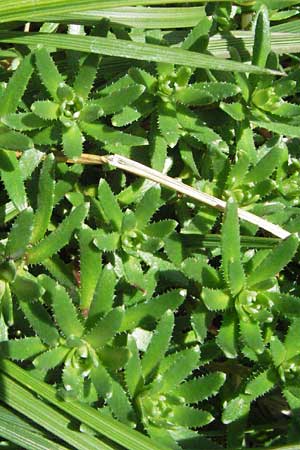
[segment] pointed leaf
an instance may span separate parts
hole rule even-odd
[[[237,205],[233,200],[229,200],[226,207],[224,220],[222,230],[221,240],[222,260],[222,266],[225,280],[228,284],[231,291],[234,296],[240,292],[244,285],[245,277],[241,261],[240,242],[239,225],[237,209]]]
[[[264,343],[261,335],[261,331],[258,323],[250,320],[246,321],[242,320],[240,322],[240,331],[243,342],[256,353],[261,354],[264,350]]]
[[[251,396],[251,400],[254,400],[259,397],[262,396],[269,391],[274,388],[274,385],[276,385],[277,379],[274,369],[267,369],[258,375],[249,382],[247,384],[245,389],[245,393]]]
[[[92,88],[95,80],[100,60],[100,56],[92,53],[85,58],[79,69],[79,71],[75,79],[73,87],[76,93],[80,97],[85,100],[87,99]]]
[[[96,123],[81,123],[81,129],[90,136],[95,139],[107,145],[113,146],[115,153],[121,153],[123,147],[143,146],[148,144],[148,141],[144,138],[139,136],[133,135],[119,131],[104,124]]]
[[[105,316],[99,320],[92,330],[88,332],[85,336],[85,340],[95,348],[98,348],[103,346],[114,337],[114,336],[119,330],[123,319],[124,311],[121,307],[112,310]]]
[[[156,237],[162,239],[170,234],[176,228],[177,224],[176,220],[167,219],[166,220],[162,220],[157,222],[154,222],[146,226],[143,231],[149,236],[154,237]]]
[[[236,340],[237,333],[236,324],[234,318],[231,313],[226,313],[228,314],[224,314],[222,324],[220,328],[219,332],[216,338],[216,342],[218,346],[222,349],[227,358],[236,358],[237,354],[237,338]]]
[[[216,102],[222,99],[229,97],[234,96],[240,92],[239,87],[234,84],[230,83],[220,82],[204,82],[200,83],[195,83],[187,87],[179,88],[175,94],[176,100],[182,103],[189,105],[202,105]]]
[[[198,367],[199,363],[199,359],[200,351],[198,347],[193,347],[195,348],[191,348],[181,355],[175,361],[161,376],[159,381],[160,385],[160,392],[167,392],[174,389],[189,375]]]
[[[145,302],[140,303],[130,308],[126,309],[120,331],[124,331],[132,329],[139,325],[143,319],[148,318],[158,319],[169,309],[173,311],[177,309],[181,304],[184,300],[187,291],[177,289],[179,290],[170,291],[157,297],[154,297],[149,300]]]
[[[29,112],[30,113],[13,113],[6,115],[2,118],[2,122],[8,127],[18,131],[29,131],[42,128],[47,126],[48,122],[45,121],[33,113]]]
[[[154,369],[159,366],[160,362],[167,350],[172,334],[174,323],[174,316],[171,310],[167,310],[165,314],[162,317],[155,331],[144,355],[142,361],[142,371],[145,378],[149,376]]]
[[[59,346],[59,347],[54,348],[42,353],[42,354],[38,356],[34,359],[33,363],[36,368],[40,370],[45,370],[47,371],[56,367],[62,364],[69,350],[68,348]]]
[[[141,230],[147,225],[151,218],[153,214],[157,211],[161,204],[160,195],[160,188],[156,187],[152,187],[146,191],[142,199],[138,204],[135,211],[136,227]]]
[[[28,260],[30,264],[37,264],[50,257],[57,252],[68,243],[74,231],[80,227],[87,214],[88,210],[88,205],[84,204],[79,205],[81,206],[76,207],[52,233],[47,236],[39,243],[29,249],[28,254]]]
[[[97,317],[98,315],[108,313],[111,309],[113,304],[114,294],[116,283],[116,276],[112,264],[107,264],[102,270],[97,283],[94,293],[89,313],[89,318]]]
[[[206,425],[213,421],[213,416],[209,412],[187,406],[175,406],[173,409],[173,416],[171,420],[177,425],[185,427],[201,427]]]
[[[99,99],[93,100],[93,103],[99,106],[103,111],[104,115],[109,115],[120,111],[126,106],[131,105],[134,101],[138,99],[145,89],[143,85],[134,84],[136,85],[129,86],[125,88],[115,91],[105,97]]]
[[[249,287],[253,286],[257,284],[274,276],[284,268],[293,257],[295,253],[298,246],[298,240],[296,236],[292,235],[281,242],[274,248],[250,274],[247,279],[247,283]]]
[[[226,375],[221,372],[214,372],[204,376],[187,381],[183,383],[176,388],[176,395],[184,397],[186,403],[196,403],[200,401],[206,400],[212,396],[217,395],[220,389],[223,385],[226,379]]]
[[[36,333],[44,343],[50,346],[55,346],[58,342],[60,336],[49,314],[45,308],[40,302],[36,301],[25,301],[19,298],[19,304],[25,316],[28,320],[31,326]]]
[[[83,146],[83,137],[79,128],[75,121],[72,126],[63,128],[62,138],[63,144],[63,152],[68,158],[75,159],[82,154]]]
[[[35,51],[35,55],[36,65],[42,82],[45,86],[51,95],[53,99],[57,99],[57,91],[59,84],[64,82],[64,81],[52,59],[48,51],[45,47],[40,47]]]
[[[107,398],[107,402],[111,410],[116,418],[127,425],[134,427],[135,425],[135,417],[133,409],[129,400],[121,385],[112,379],[112,393]]]
[[[16,131],[11,130],[4,126],[0,126],[0,147],[4,149],[16,151],[25,151],[33,148],[33,144],[31,139],[27,136]]]
[[[273,173],[274,169],[279,165],[282,152],[282,148],[278,146],[274,146],[254,167],[254,168],[247,173],[243,181],[245,183],[258,183],[263,181],[269,176]]]
[[[224,310],[228,308],[232,305],[232,300],[230,296],[223,291],[221,290],[211,289],[204,287],[203,286],[202,295],[202,299],[206,306],[210,311],[213,311]]]
[[[132,399],[139,393],[143,386],[143,378],[141,364],[139,357],[139,353],[137,348],[135,339],[131,336],[128,336],[127,342],[127,346],[129,350],[130,354],[128,361],[125,368],[125,379],[126,383],[130,396]]]
[[[22,339],[5,341],[0,342],[0,353],[3,358],[9,358],[9,359],[22,361],[31,358],[45,350],[45,346],[42,343],[38,337],[27,337]]]
[[[59,108],[59,104],[49,100],[43,100],[41,101],[37,101],[32,104],[31,107],[32,112],[37,116],[42,119],[48,121],[57,120],[58,118]]]
[[[122,225],[123,215],[120,207],[108,183],[102,178],[99,183],[98,190],[98,198],[100,201],[101,207],[108,222],[112,222],[116,230],[120,230]]]
[[[159,115],[158,118],[158,123],[160,131],[162,135],[168,144],[171,148],[175,147],[181,134],[177,118],[176,111],[174,107],[171,103],[167,103],[160,102],[158,110]]]
[[[30,54],[25,56],[20,64],[10,79],[6,88],[6,89],[1,97],[0,108],[0,117],[16,111],[18,105],[21,100],[33,71],[32,59],[32,55]]]
[[[8,236],[8,239],[6,247],[6,256],[13,259],[18,259],[22,257],[26,251],[31,237],[33,221],[33,212],[31,208],[22,211],[16,219]]]
[[[81,337],[84,331],[83,325],[80,321],[76,310],[72,301],[64,287],[60,286],[53,280],[49,277],[45,275],[40,275],[39,279],[42,285],[51,296],[51,303],[55,318],[58,325],[66,337],[74,336]]]
[[[49,154],[44,161],[42,169],[40,173],[38,190],[39,188],[37,203],[38,204],[37,209],[35,213],[34,222],[31,240],[31,243],[35,244],[37,242],[42,238],[47,230],[50,220],[52,212],[54,200],[55,179],[54,176],[54,156],[51,154]]]
[[[298,344],[299,340],[300,330],[300,319],[298,318],[293,320],[289,328],[285,338],[284,344],[286,351],[286,360],[288,360],[294,357],[295,356],[300,354],[300,349]]]
[[[231,400],[225,407],[222,416],[222,421],[224,424],[228,424],[235,421],[240,418],[245,417],[247,417],[248,413],[249,413],[250,409],[251,398],[245,395],[241,394],[241,395]]]
[[[20,211],[21,211],[27,207],[27,199],[21,170],[15,154],[12,152],[0,149],[0,173],[1,179],[7,192],[15,207]]]
[[[108,372],[102,365],[103,364],[99,364],[97,367],[93,367],[91,371],[91,379],[93,383],[100,398],[105,398],[112,394],[112,379]]]
[[[89,227],[85,227],[80,230],[79,236],[80,252],[80,292],[81,294],[80,307],[82,311],[88,311],[94,295],[95,290],[102,267],[102,253],[97,249],[93,243],[94,238],[93,231]]]

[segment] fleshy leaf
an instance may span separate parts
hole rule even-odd
[[[32,55],[30,54],[24,57],[24,58],[10,79],[5,91],[1,97],[0,108],[0,116],[6,115],[10,113],[15,113],[19,103],[21,100],[33,71],[32,59]]]
[[[26,251],[31,238],[33,222],[33,212],[31,208],[22,211],[16,219],[8,236],[8,239],[6,247],[6,256],[13,259],[18,259],[22,257]]]
[[[42,47],[36,50],[35,53],[36,65],[42,82],[45,86],[51,95],[53,99],[57,100],[57,91],[59,84],[64,82],[64,81],[61,75],[58,71],[56,65],[55,65],[51,56],[46,48]]]
[[[47,370],[47,371],[56,367],[62,364],[69,350],[68,348],[59,346],[59,347],[54,348],[42,353],[42,354],[38,356],[34,359],[33,363],[36,368],[40,370]]]
[[[74,336],[81,337],[84,331],[83,326],[78,317],[77,312],[73,303],[65,288],[58,284],[53,280],[49,277],[45,275],[40,275],[39,278],[42,285],[45,289],[51,296],[51,302],[52,308],[54,312],[55,318],[58,325],[66,337]]]
[[[189,105],[202,105],[216,102],[222,99],[229,97],[234,96],[240,92],[240,90],[238,86],[234,84],[222,82],[203,82],[201,83],[194,83],[193,85],[183,88],[178,89],[175,95],[176,100],[182,103]]]
[[[38,337],[27,337],[22,339],[5,341],[0,342],[0,353],[3,358],[7,358],[22,361],[31,358],[45,350],[45,346],[42,343]]]
[[[177,425],[185,427],[201,427],[210,423],[214,418],[209,412],[187,406],[175,406],[173,409],[173,413],[174,415],[171,420]]]
[[[95,348],[98,348],[103,346],[114,337],[114,336],[119,330],[123,319],[124,311],[121,307],[117,307],[119,308],[112,309],[107,315],[100,319],[94,327],[85,336],[85,340],[89,343]]]
[[[33,247],[29,249],[28,254],[28,260],[30,264],[37,264],[50,257],[57,252],[68,243],[70,238],[75,230],[79,228],[87,214],[88,210],[88,205],[82,204],[75,208],[54,231]]]
[[[142,320],[147,318],[158,319],[169,309],[173,311],[177,309],[184,300],[187,291],[181,290],[174,290],[156,297],[154,297],[149,300],[145,302],[140,303],[130,308],[126,309],[120,331],[123,331],[132,329],[139,325],[142,321]]]
[[[147,377],[159,366],[160,362],[168,348],[169,343],[171,338],[174,324],[174,316],[172,311],[168,310],[162,317],[155,331],[144,355],[142,361],[142,371],[145,378]]]
[[[48,226],[51,216],[53,207],[54,199],[55,180],[53,170],[54,172],[54,156],[51,154],[49,154],[44,161],[43,166],[40,173],[39,182],[39,189],[37,202],[38,204],[36,212],[35,212],[33,229],[32,233],[31,242],[33,244],[39,241],[44,235],[47,230]]]
[[[265,280],[267,280],[274,276],[284,268],[289,262],[293,257],[297,249],[298,245],[298,241],[297,236],[291,235],[276,246],[249,275],[247,278],[247,283],[249,287],[253,286]]]
[[[63,128],[62,138],[63,142],[63,151],[65,155],[69,158],[75,159],[81,155],[83,147],[83,138],[82,134],[78,125],[74,122],[73,126]]]
[[[31,108],[32,112],[38,116],[40,118],[48,121],[57,120],[58,116],[59,109],[59,105],[56,103],[52,101],[48,100],[43,100],[45,101],[37,101],[32,104]]]
[[[42,304],[38,301],[25,301],[19,298],[19,303],[22,310],[25,316],[34,330],[40,338],[44,343],[50,346],[55,346],[59,339],[59,334],[50,316],[47,311]]]
[[[97,282],[92,301],[89,313],[89,318],[96,317],[101,314],[108,313],[112,307],[113,303],[114,293],[116,282],[116,278],[112,264],[108,264],[104,266]]]
[[[223,351],[225,355],[229,358],[235,358],[237,355],[237,333],[236,324],[234,319],[231,313],[226,313],[228,314],[224,314],[222,324],[220,328],[219,332],[216,338],[216,341],[218,345]]]
[[[94,238],[93,231],[89,227],[85,227],[80,230],[79,236],[80,252],[80,286],[81,300],[80,304],[81,310],[88,310],[92,301],[94,293],[100,273],[101,273],[102,263],[101,259],[102,255],[94,245],[93,242]]]
[[[98,198],[105,217],[108,222],[112,222],[116,230],[120,230],[122,225],[123,215],[120,207],[108,183],[103,179],[101,179],[98,186]]]
[[[125,368],[125,379],[128,390],[131,397],[134,398],[138,392],[139,392],[143,386],[143,378],[141,364],[139,357],[139,353],[137,348],[135,339],[131,336],[128,336],[127,342],[127,346],[129,350],[130,354],[128,361]]]
[[[207,399],[217,394],[224,383],[226,379],[226,375],[221,372],[214,372],[207,375],[187,381],[183,383],[176,388],[176,395],[182,396],[185,399],[186,403],[196,403]]]
[[[92,53],[87,55],[87,56],[82,63],[79,69],[79,71],[75,79],[73,87],[75,92],[79,96],[83,99],[87,99],[92,88],[95,80],[100,60],[100,56]]]
[[[240,243],[239,224],[236,204],[233,200],[229,200],[226,207],[225,216],[222,229],[221,241],[222,259],[222,265],[224,277],[231,291],[234,296],[240,292],[244,285],[245,277],[241,260]]]
[[[203,286],[202,294],[202,298],[207,308],[211,311],[225,310],[231,306],[232,300],[230,296],[223,291],[221,290],[211,289],[204,287]]]

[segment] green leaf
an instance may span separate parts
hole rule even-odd
[[[240,320],[240,329],[241,337],[244,343],[256,353],[261,354],[259,353],[263,353],[264,349],[264,343],[261,335],[261,331],[258,323],[250,320],[246,321],[242,320]]]
[[[0,280],[0,293],[1,303],[1,307],[3,318],[5,322],[8,326],[12,326],[14,323],[14,314],[13,301],[11,293],[11,290],[8,283],[2,282]],[[4,287],[4,292],[1,292],[1,291]],[[3,339],[3,336],[0,337]]]
[[[75,208],[54,231],[33,247],[29,249],[28,254],[28,260],[30,264],[35,264],[40,263],[44,260],[50,257],[57,252],[68,243],[70,238],[75,230],[79,228],[87,214],[88,210],[88,204],[82,204]]]
[[[276,246],[249,275],[247,278],[247,283],[249,287],[253,286],[265,280],[267,280],[274,276],[284,268],[293,257],[297,249],[298,245],[298,241],[297,236],[291,235]]]
[[[32,235],[31,239],[31,243],[34,244],[43,238],[44,234],[46,233],[51,216],[54,202],[55,179],[54,174],[54,156],[51,154],[49,154],[44,161],[43,166],[40,173],[39,182],[37,204],[37,209],[35,213],[34,220]]]
[[[20,298],[19,300],[19,304],[25,316],[28,320],[30,324],[33,329],[44,343],[50,346],[55,346],[58,342],[59,338],[59,334],[49,314],[43,305],[38,301],[25,301]]]
[[[248,413],[249,413],[250,409],[251,398],[245,395],[241,394],[241,395],[235,398],[228,403],[224,408],[224,410],[222,416],[222,422],[225,424],[230,424],[230,423],[235,421],[240,418],[247,417]]]
[[[234,84],[230,83],[220,82],[203,82],[201,83],[195,83],[190,86],[178,89],[175,95],[176,100],[187,105],[202,105],[216,102],[226,98],[231,97],[237,95],[240,91],[239,87]]]
[[[160,199],[160,187],[152,187],[147,190],[141,200],[137,205],[135,212],[136,223],[136,227],[142,231],[146,226],[150,220],[152,216],[158,209],[161,206],[162,202]]]
[[[236,323],[233,316],[231,312],[224,314],[222,323],[218,334],[216,338],[216,342],[225,354],[227,358],[237,358],[237,338],[236,340],[237,334]]]
[[[122,225],[123,215],[120,207],[109,185],[105,179],[100,179],[98,187],[98,198],[106,220],[110,223],[112,223],[116,230],[120,230]]]
[[[135,417],[133,409],[129,400],[126,394],[120,384],[113,380],[112,381],[112,393],[108,396],[107,401],[108,404],[115,417],[122,422],[132,427],[135,426]]]
[[[132,329],[139,325],[143,319],[148,318],[159,319],[169,309],[173,311],[177,309],[184,300],[187,291],[177,289],[179,290],[174,290],[153,298],[145,302],[140,303],[127,309],[126,309],[120,331],[124,331]]]
[[[175,406],[173,409],[173,416],[171,420],[176,424],[180,426],[187,427],[201,427],[206,425],[213,421],[213,416],[209,412],[187,406]]]
[[[290,318],[295,317],[300,317],[300,298],[288,294],[276,292],[268,292],[268,297],[272,302],[274,309],[278,311],[283,315]]]
[[[105,316],[99,320],[92,330],[88,332],[85,336],[85,340],[95,348],[98,348],[103,346],[113,338],[115,334],[119,331],[123,318],[124,312],[123,308],[119,307],[114,309],[113,309]]]
[[[26,208],[28,209],[22,211],[16,219],[8,236],[8,239],[6,247],[6,256],[13,259],[18,259],[22,257],[25,253],[31,237],[32,232],[33,220],[33,212],[31,208]]]
[[[161,318],[144,355],[142,361],[142,373],[145,378],[149,376],[159,365],[161,360],[166,352],[171,338],[174,325],[174,316],[171,310],[167,310]]]
[[[6,127],[0,125],[0,147],[4,149],[16,151],[24,151],[29,150],[33,148],[33,144],[30,138],[25,135],[20,133],[16,131],[10,130]]]
[[[160,386],[159,391],[162,392],[167,392],[176,388],[187,376],[191,374],[193,370],[197,368],[199,364],[199,359],[200,351],[198,347],[192,347],[182,354],[179,353],[178,358],[174,362],[160,377],[158,382]]]
[[[224,220],[222,228],[221,246],[222,254],[222,267],[225,280],[234,296],[238,294],[243,288],[245,281],[245,277],[243,267],[241,262],[240,243],[239,225],[237,209],[237,204],[232,200],[227,201]]]
[[[52,59],[48,51],[45,47],[39,47],[35,52],[35,56],[36,64],[41,80],[52,97],[53,99],[57,100],[57,91],[59,84],[64,82],[64,81]],[[45,45],[48,46],[48,44]]]
[[[201,255],[197,255],[197,257],[186,258],[182,263],[181,268],[183,272],[188,278],[197,282],[203,285],[212,288],[217,288],[220,284],[220,277],[216,269],[209,265],[205,256]]]
[[[280,163],[280,159],[282,152],[282,148],[275,145],[264,157],[260,159],[258,163],[247,173],[243,180],[244,183],[258,183],[264,181],[267,177],[271,175],[275,169]]]
[[[300,319],[298,318],[294,318],[296,319],[293,319],[285,338],[284,344],[286,351],[286,360],[288,360],[294,357],[295,356],[300,354],[300,350],[298,344],[294,344],[297,343],[299,339],[300,328],[299,327],[300,323]]]
[[[249,382],[247,384],[245,388],[245,393],[251,396],[251,400],[254,400],[259,397],[262,396],[269,391],[274,388],[275,383],[276,385],[277,379],[276,375],[273,369],[267,369],[258,375]]]
[[[2,119],[2,123],[8,127],[18,131],[29,131],[42,128],[47,126],[48,122],[42,119],[33,113],[29,112],[24,113],[12,113],[5,115]]]
[[[232,305],[232,300],[230,296],[228,294],[221,290],[212,289],[204,287],[203,286],[202,294],[201,296],[203,301],[208,309],[208,310],[213,311],[225,310],[231,307]]]
[[[10,113],[15,113],[16,110],[20,102],[25,91],[30,78],[33,71],[32,58],[31,53],[30,55],[25,56],[15,72],[12,77],[11,77],[4,93],[1,97],[0,110],[0,116],[4,116]]]
[[[118,90],[117,90],[106,96],[99,99],[93,100],[93,104],[99,106],[103,111],[104,115],[109,115],[118,112],[128,105],[130,105],[139,98],[146,88],[142,85],[137,84]]]
[[[270,24],[268,14],[268,9],[263,5],[258,13],[255,30],[255,36],[254,43],[252,60],[252,64],[262,68],[266,66],[267,59],[271,49],[270,34]]]
[[[103,55],[123,57],[146,61],[153,61],[163,63],[167,61],[172,61],[172,64],[224,71],[232,71],[261,74],[266,73],[278,74],[278,72],[265,70],[249,64],[245,64],[234,61],[230,61],[205,54],[200,54],[177,48],[173,48],[152,44],[146,44],[139,42],[131,42],[129,47],[126,40],[89,36],[71,35],[40,33],[35,34],[18,32],[14,31],[11,36],[6,31],[0,37],[0,41],[11,43],[22,43],[28,45],[33,45],[42,44],[47,46],[63,48],[84,52],[90,52]],[[51,67],[49,63],[46,61],[43,72],[47,72],[47,76],[43,73],[43,80],[54,75],[52,84],[56,86],[57,75]],[[39,72],[41,73],[42,62],[40,57],[39,66]],[[48,73],[48,66],[50,70]]]
[[[98,67],[101,57],[98,55],[93,54],[89,54],[84,60],[81,65],[78,73],[75,79],[73,87],[76,94],[85,100],[87,99],[93,86],[97,73]]]
[[[144,138],[139,136],[133,135],[116,130],[106,125],[98,123],[81,123],[81,129],[90,136],[95,139],[107,145],[113,146],[115,153],[122,153],[123,146],[124,147],[143,146],[148,144],[148,141]]]
[[[93,243],[94,237],[93,230],[87,227],[85,227],[80,230],[79,236],[80,252],[80,290],[81,296],[80,307],[82,311],[86,310],[88,311],[92,302],[95,290],[102,268],[102,255],[94,245]]]
[[[186,403],[196,403],[207,399],[215,395],[217,395],[220,389],[223,385],[226,379],[226,375],[221,372],[214,372],[207,375],[187,381],[183,383],[176,388],[176,395],[180,396],[184,398]]]
[[[57,103],[49,100],[43,100],[41,101],[37,101],[32,104],[31,107],[32,112],[37,116],[42,119],[47,121],[58,120],[59,106]]]
[[[141,390],[144,384],[141,363],[139,358],[139,354],[136,343],[135,338],[129,335],[127,339],[127,346],[129,350],[130,354],[128,361],[125,368],[125,379],[128,390],[131,398],[133,399]]]
[[[93,231],[93,244],[100,250],[107,252],[112,252],[116,250],[118,248],[119,244],[120,237],[119,233],[115,232],[109,233],[101,229],[100,229]]]
[[[161,101],[158,108],[158,124],[161,134],[164,138],[169,146],[173,149],[175,147],[181,134],[180,126],[178,122],[175,106],[171,103],[165,103]]]
[[[78,125],[74,122],[73,126],[67,127],[63,127],[62,137],[63,145],[63,151],[65,155],[69,158],[74,159],[81,156],[83,148],[83,142],[84,140],[82,134]]]
[[[89,318],[96,317],[101,314],[108,313],[112,307],[113,304],[114,294],[116,283],[116,278],[112,264],[108,264],[103,267],[101,274],[98,279],[91,303],[89,314]]]
[[[178,223],[174,220],[168,219],[164,220],[163,220],[156,222],[151,223],[144,228],[143,232],[147,234],[148,236],[155,237],[162,239],[172,233],[176,227]]]
[[[41,370],[47,370],[47,371],[56,367],[62,364],[69,351],[69,349],[65,347],[60,346],[55,348],[54,348],[47,351],[36,357],[33,361],[34,366],[38,369]]]
[[[0,353],[3,358],[9,358],[13,360],[17,360],[22,361],[33,357],[39,353],[43,352],[45,350],[45,346],[42,343],[38,337],[27,337],[22,339],[5,341],[0,342]]]
[[[40,281],[45,290],[50,294],[51,298],[51,303],[55,318],[58,325],[66,337],[74,336],[81,337],[84,331],[83,326],[78,317],[78,315],[73,303],[66,290],[63,286],[59,285],[53,280],[49,277],[45,275],[40,275],[39,278]]]
[[[277,368],[282,365],[282,364],[286,359],[286,349],[284,344],[280,341],[278,337],[273,335],[271,339],[270,346],[270,351],[273,362],[276,368]]]
[[[18,272],[16,277],[14,281],[11,285],[13,291],[18,298],[27,301],[31,301],[38,300],[43,294],[43,289],[36,278],[28,272]]]
[[[101,398],[105,398],[112,394],[112,379],[111,377],[105,368],[100,364],[96,367],[93,367],[92,371],[91,369],[91,379],[95,387],[98,394]]]

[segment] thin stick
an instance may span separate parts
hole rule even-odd
[[[171,189],[190,197],[224,212],[226,206],[226,202],[211,195],[195,189],[185,184],[178,180],[168,176],[160,172],[128,158],[117,154],[104,156],[89,154],[82,154],[82,156],[75,160],[71,160],[64,157],[58,157],[59,160],[71,163],[94,164],[109,164],[120,169],[150,180]],[[240,218],[261,228],[282,239],[286,239],[291,234],[281,227],[270,222],[260,217],[241,208],[238,208],[238,214]]]

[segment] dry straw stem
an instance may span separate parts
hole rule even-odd
[[[201,202],[218,209],[224,212],[226,206],[226,202],[218,198],[195,189],[183,183],[179,180],[175,179],[135,161],[117,154],[112,155],[102,156],[91,154],[84,154],[79,158],[74,161],[63,156],[58,156],[57,160],[69,163],[94,164],[109,164],[112,166],[150,180]],[[282,239],[286,239],[291,234],[281,227],[266,220],[241,208],[238,209],[238,214],[240,218],[261,228]]]

